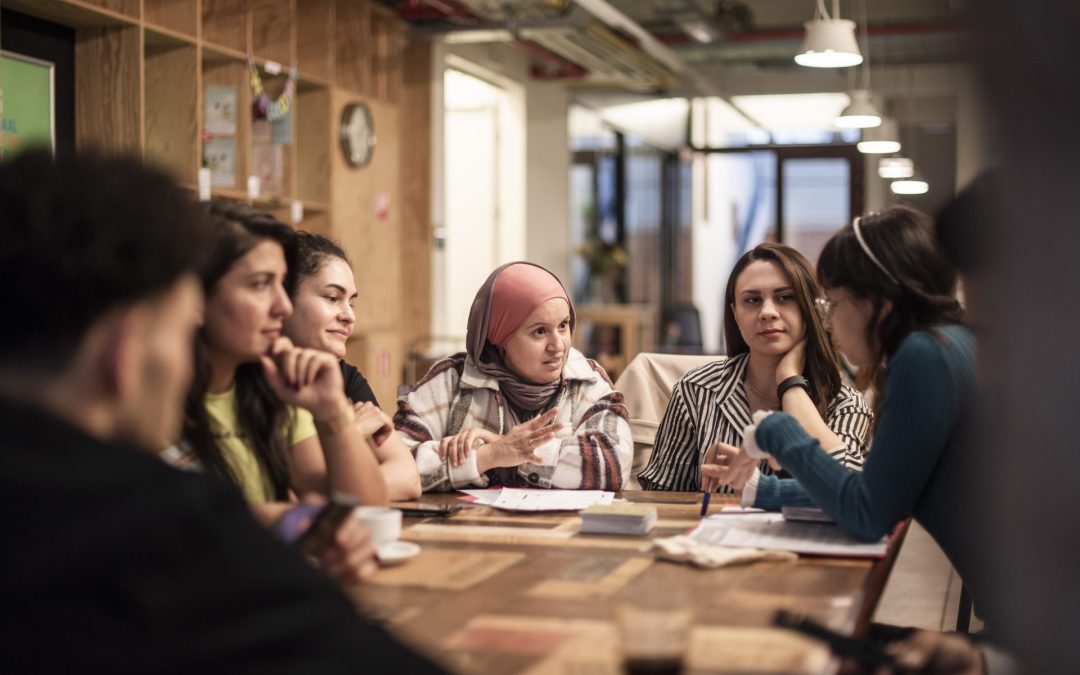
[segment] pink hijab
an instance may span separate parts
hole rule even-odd
[[[558,278],[544,267],[526,262],[513,262],[499,267],[491,273],[476,295],[470,311],[467,336],[467,352],[481,372],[498,380],[500,389],[514,406],[523,410],[533,411],[542,409],[551,401],[561,385],[561,378],[549,384],[535,384],[524,381],[507,368],[499,350],[535,309],[548,300],[555,298],[565,299],[569,307],[571,333],[575,328],[576,318],[573,304]]]

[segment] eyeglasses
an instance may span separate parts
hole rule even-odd
[[[814,306],[822,322],[827,322],[830,318],[837,304],[837,302],[824,297],[819,297],[814,300]]]

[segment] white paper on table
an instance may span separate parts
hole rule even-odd
[[[502,489],[473,489],[471,490],[458,490],[462,493],[474,497],[473,504],[491,506],[497,501],[501,494]]]
[[[609,491],[591,490],[530,489],[503,488],[497,500],[491,505],[499,509],[518,511],[579,511],[597,504],[611,504],[614,499],[614,493]]]
[[[883,557],[886,553],[888,538],[884,537],[879,542],[867,543],[861,542],[849,536],[834,524],[827,524],[785,521],[780,513],[743,514],[737,517],[721,514],[704,519],[690,535],[692,539],[706,545],[781,550],[785,550],[803,554],[851,557]]]

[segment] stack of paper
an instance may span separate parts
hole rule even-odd
[[[582,524],[581,533],[641,535],[647,534],[655,525],[657,518],[657,512],[654,506],[646,504],[639,504],[627,502],[618,502],[609,504],[593,505],[581,512]]]
[[[484,505],[506,510],[531,512],[550,511],[579,511],[595,504],[611,504],[614,498],[614,493],[609,491],[512,488],[503,488],[499,490],[462,490],[468,497],[464,498],[478,505]]]
[[[794,551],[801,554],[848,557],[883,557],[887,551],[888,537],[877,542],[865,543],[853,539],[836,526],[828,524],[785,521],[780,513],[748,513],[744,514],[718,514],[702,520],[700,524],[689,536],[694,540],[705,545]]]

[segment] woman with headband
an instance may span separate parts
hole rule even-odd
[[[939,249],[929,216],[908,208],[896,208],[856,220],[838,232],[826,244],[819,259],[818,274],[826,295],[818,305],[839,349],[859,368],[860,384],[873,392],[873,443],[862,472],[852,472],[831,459],[816,440],[787,413],[756,414],[753,426],[747,428],[742,447],[721,446],[702,468],[704,477],[741,490],[743,504],[776,511],[785,505],[818,505],[852,536],[871,542],[890,532],[902,518],[915,517],[938,542],[969,587],[971,572],[978,566],[970,530],[971,519],[961,515],[972,504],[972,473],[980,467],[968,426],[979,406],[975,375],[975,343],[955,294],[958,277]],[[780,464],[794,478],[788,479],[760,475],[755,467],[764,456]]]
[[[614,391],[605,370],[570,346],[575,322],[574,308],[560,281],[545,268],[524,261],[497,267],[478,291],[469,314],[466,351],[436,362],[415,388],[400,398],[394,425],[414,454],[425,492],[495,485],[551,488],[620,490],[628,478],[633,454],[632,439],[622,395]]]
[[[637,477],[646,490],[696,491],[702,488],[700,467],[711,445],[718,442],[733,445],[741,444],[743,431],[755,411],[783,409],[790,414],[839,462],[852,469],[861,469],[872,415],[859,392],[841,382],[839,357],[815,309],[815,299],[822,294],[809,261],[792,247],[767,241],[746,252],[736,263],[726,284],[723,324],[728,357],[692,370],[677,382],[656,435],[656,444],[647,466]],[[760,462],[759,469],[766,474],[774,473],[767,461]]]

